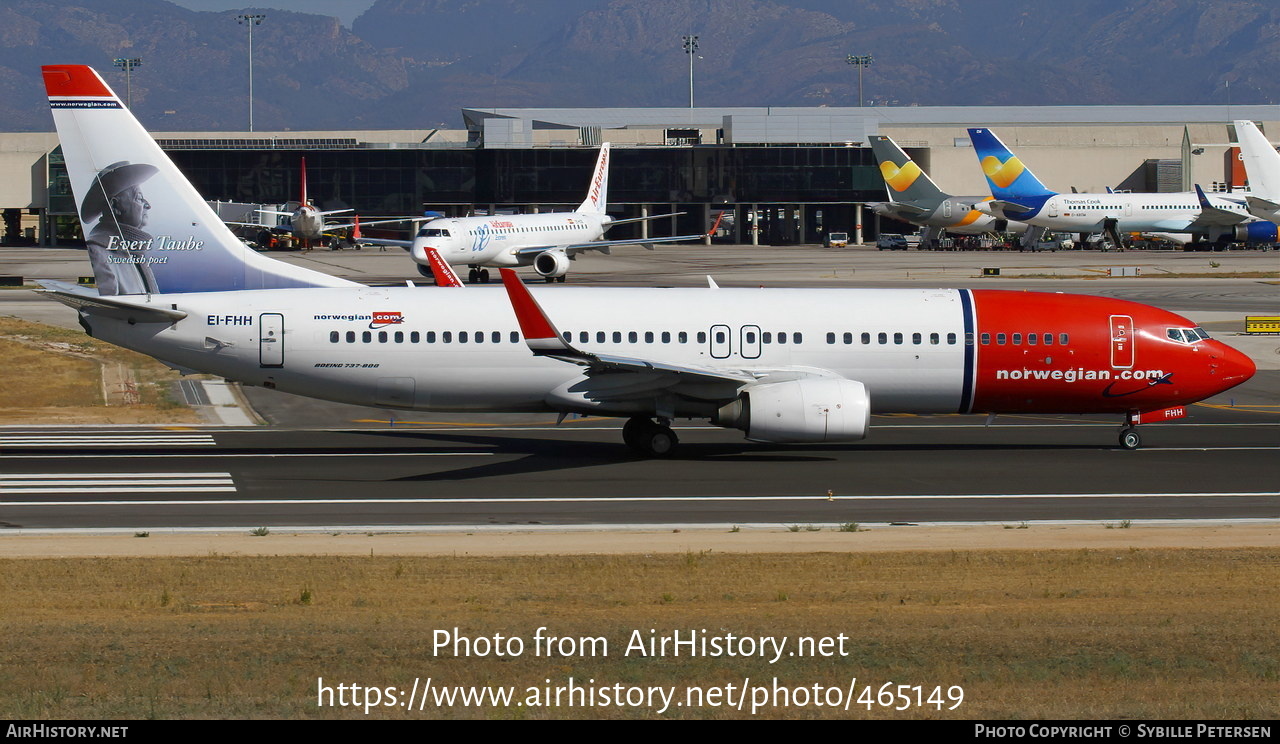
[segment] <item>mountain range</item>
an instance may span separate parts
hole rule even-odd
[[[254,29],[254,120],[258,130],[461,128],[461,107],[686,106],[689,94],[689,58],[681,46],[684,34],[700,37],[693,68],[698,106],[849,106],[858,104],[858,71],[845,62],[850,53],[874,57],[863,72],[865,99],[874,105],[1273,104],[1280,96],[1280,5],[1266,0],[1063,0],[1051,4],[1002,0],[378,0],[347,29],[335,18],[283,10],[195,12],[163,0],[10,0],[0,5],[0,131],[51,131],[38,69],[41,64],[78,63],[94,65],[123,97],[126,76],[111,65],[115,57],[141,58],[131,77],[132,107],[148,128],[159,131],[244,131],[248,122],[248,28],[236,22],[238,12],[265,12],[266,22]]]

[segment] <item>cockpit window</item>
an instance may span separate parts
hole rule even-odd
[[[1167,329],[1167,334],[1170,339],[1181,342],[1189,343],[1193,343],[1203,339],[1209,339],[1208,334],[1201,328],[1197,327],[1195,328],[1186,328],[1182,329],[1176,328],[1171,328]]]
[[[447,229],[437,228],[423,228],[418,232],[418,237],[450,237],[450,233]]]

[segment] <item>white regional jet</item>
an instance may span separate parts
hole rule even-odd
[[[838,442],[863,439],[872,413],[1106,413],[1123,417],[1122,448],[1139,446],[1135,424],[1181,417],[1190,404],[1245,382],[1256,370],[1251,360],[1174,313],[1124,300],[1053,293],[965,289],[544,288],[535,295],[508,269],[502,270],[506,291],[457,291],[420,287],[370,287],[273,260],[245,248],[222,223],[95,71],[86,66],[44,66],[42,71],[81,219],[102,252],[94,267],[99,290],[45,281],[46,295],[78,309],[82,325],[91,336],[153,356],[182,371],[205,373],[301,395],[355,404],[405,410],[582,413],[628,418],[622,437],[632,448],[649,455],[668,454],[678,441],[669,424],[675,418],[704,419],[765,442]]]
[[[1280,154],[1267,138],[1252,121],[1240,120],[1234,122],[1243,161],[1252,195],[1245,197],[1250,214],[1273,223],[1280,224]]]
[[[652,251],[653,244],[703,239],[704,234],[621,240],[603,240],[604,235],[612,226],[676,216],[668,214],[616,220],[606,214],[610,144],[605,142],[601,147],[585,200],[572,212],[564,212],[459,218],[439,218],[421,228],[412,241],[364,240],[369,243],[398,245],[408,248],[423,276],[431,276],[426,248],[434,248],[449,264],[469,266],[468,283],[486,283],[489,279],[488,267],[532,266],[547,282],[564,282],[572,259],[581,252],[595,250],[608,254],[611,247],[640,245]]]

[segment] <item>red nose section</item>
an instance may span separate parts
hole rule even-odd
[[[1219,365],[1222,387],[1221,392],[1243,383],[1253,377],[1257,370],[1256,365],[1250,357],[1238,350],[1218,341],[1221,355]]]

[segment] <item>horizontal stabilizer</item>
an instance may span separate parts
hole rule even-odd
[[[616,225],[654,220],[685,215],[688,212],[677,212],[673,213],[632,218],[611,220],[606,227],[611,227]]]
[[[55,281],[38,281],[44,289],[39,292],[48,297],[71,307],[98,315],[135,322],[143,322],[172,323],[187,317],[188,313],[179,310],[137,303],[122,299],[118,296],[103,297],[92,291],[77,286]]]

